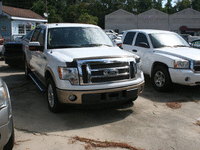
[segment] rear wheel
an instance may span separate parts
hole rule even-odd
[[[56,88],[52,78],[50,78],[48,79],[47,90],[47,97],[48,107],[51,112],[56,113],[60,112],[61,110],[61,105],[57,97]]]
[[[166,68],[162,66],[156,66],[153,71],[152,74],[152,83],[154,87],[156,90],[161,92],[168,91],[171,89],[172,89],[172,84],[170,76],[168,71],[167,68]]]

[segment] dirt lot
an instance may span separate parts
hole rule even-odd
[[[127,104],[120,107],[94,110],[82,108],[66,108],[66,111],[59,114],[54,114],[48,111],[45,93],[42,93],[31,80],[25,80],[23,69],[17,68],[12,68],[4,64],[4,61],[0,61],[0,76],[7,82],[10,92],[12,101],[15,132],[15,143],[14,150],[85,150],[115,149],[120,150],[125,148],[130,149],[139,148],[147,150],[200,150],[200,127],[197,120],[200,118],[200,86],[192,87],[176,85],[174,87],[174,91],[169,93],[160,93],[155,91],[152,87],[148,76],[146,79],[145,91],[135,102],[134,104]]]

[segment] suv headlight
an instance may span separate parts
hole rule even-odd
[[[58,70],[60,79],[67,80],[68,80],[72,83],[70,84],[77,85],[79,84],[78,69],[76,68],[70,68],[62,67],[58,67]]]
[[[175,59],[174,66],[176,68],[185,68],[189,69],[189,61],[187,60],[180,60],[176,61]]]

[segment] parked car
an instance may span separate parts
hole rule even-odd
[[[0,78],[0,149],[7,150],[12,150],[12,149],[14,145],[14,128],[13,124],[12,111],[10,95],[8,89],[8,88],[5,82]]]
[[[49,110],[55,113],[60,111],[63,104],[86,105],[99,105],[103,104],[106,105],[116,103],[125,103],[136,100],[138,96],[143,92],[144,86],[144,78],[143,73],[137,66],[139,61],[139,57],[129,52],[124,51],[114,45],[110,39],[100,27],[94,25],[84,24],[65,23],[59,24],[46,24],[37,26],[32,36],[30,41],[25,43],[24,49],[25,55],[25,76],[31,78],[42,91],[46,90],[48,106]]]
[[[176,33],[167,31],[157,30],[136,30],[129,30],[124,32],[122,39],[123,45],[122,43],[122,48],[137,55],[141,56],[141,68],[143,72],[151,77],[153,85],[157,91],[166,91],[172,89],[172,83],[176,83],[184,85],[191,85],[191,86],[200,84],[200,51],[197,49],[191,48],[189,44],[180,36]]]
[[[191,47],[200,49],[200,39],[196,39],[198,40],[195,40],[191,42],[190,43]]]
[[[105,29],[105,31],[104,29],[105,33],[111,33],[117,36],[119,34],[111,29]]]
[[[4,42],[4,38],[0,35],[0,59],[2,56],[3,46]]]
[[[22,49],[23,47],[23,42],[25,41],[29,41],[34,30],[33,30],[29,32],[20,40],[22,41],[9,42],[5,43],[4,46],[3,56],[6,64],[8,64],[10,66],[23,66],[24,62],[24,53]]]
[[[112,33],[110,33],[106,32],[106,33],[111,40],[118,46],[120,47],[122,43],[121,38]]]

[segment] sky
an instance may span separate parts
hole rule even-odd
[[[172,0],[172,6],[174,6],[176,1],[177,0]],[[163,8],[165,4],[166,4],[167,0],[163,0]]]

